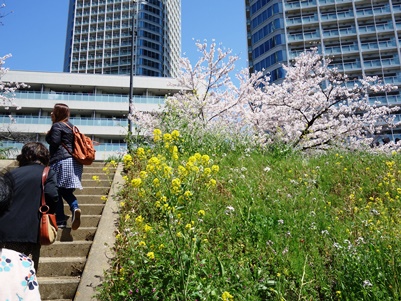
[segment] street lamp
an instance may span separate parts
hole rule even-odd
[[[129,100],[129,105],[128,116],[130,116],[132,112],[133,94],[133,76],[135,75],[133,71],[134,67],[134,60],[136,57],[134,53],[137,39],[136,35],[137,31],[138,20],[140,4],[146,4],[147,2],[143,0],[135,0],[132,2],[136,3],[136,12],[133,12],[132,17],[131,32],[131,52],[130,73],[130,79]],[[128,133],[132,133],[132,122],[130,118],[128,118]],[[135,67],[136,69],[136,64]]]

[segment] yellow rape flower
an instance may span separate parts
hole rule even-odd
[[[123,207],[125,206],[125,202],[121,201],[123,202],[120,202],[120,206]]]
[[[144,219],[140,214],[138,217],[137,216],[135,220],[137,224],[141,224],[144,220]]]
[[[204,175],[207,176],[211,174],[211,168],[205,168],[203,172]]]
[[[188,223],[187,225],[186,223],[185,229],[189,231],[190,229],[191,231],[192,225],[193,224]]]
[[[154,129],[153,133],[154,137],[153,138],[154,142],[157,142],[161,140],[161,137],[162,133],[160,129]]]
[[[172,168],[166,165],[163,170],[164,177],[169,178],[171,176],[172,172]]]
[[[140,190],[139,188],[138,195],[138,196],[142,198],[145,197],[146,193],[146,190],[142,188]]]
[[[176,161],[178,160],[178,150],[177,146],[174,146],[173,148],[172,155],[172,159]]]
[[[139,147],[136,152],[137,156],[141,158],[147,157],[146,156],[145,150],[141,147]]]
[[[219,166],[217,165],[212,165],[211,170],[213,171],[211,172],[217,173],[219,170]]]
[[[224,292],[223,292],[222,296],[222,300],[225,301],[232,301],[234,300],[233,296],[228,292],[226,291]]]
[[[160,185],[160,180],[157,178],[156,177],[153,181],[153,185],[156,187],[159,187]]]
[[[106,195],[102,195],[101,198],[102,201],[107,201],[107,196]]]
[[[181,238],[183,236],[181,232],[178,232],[176,235],[176,237]]]
[[[163,141],[166,142],[170,142],[172,141],[172,137],[171,134],[167,133],[166,132],[163,136]]]
[[[180,187],[181,185],[181,180],[178,178],[174,178],[172,181],[172,186],[175,187]]]
[[[132,156],[130,154],[126,154],[123,156],[123,160],[124,162],[128,161],[132,161]]]
[[[99,176],[94,176],[96,175],[92,176],[92,179],[95,181],[100,182],[100,180]]]
[[[210,157],[207,155],[203,155],[202,154],[201,159],[202,164],[207,165],[205,164],[209,164],[210,160]]]
[[[179,136],[180,136],[180,132],[178,130],[174,130],[171,132],[171,136],[173,140],[178,140]]]
[[[148,160],[148,164],[151,165],[152,165],[156,166],[160,164],[160,162],[159,158],[152,156],[154,157],[152,157]]]
[[[139,178],[135,178],[131,180],[131,183],[133,187],[138,187],[142,184],[142,180]]]
[[[188,172],[186,168],[184,166],[180,165],[179,165],[177,169],[178,170],[178,174],[182,177],[183,177],[187,176]]]
[[[146,171],[140,171],[139,176],[141,179],[145,179],[148,175]]]
[[[184,196],[187,200],[188,199],[194,194],[192,192],[187,190],[187,191],[184,192]]]
[[[147,244],[143,241],[140,241],[139,244],[140,247],[145,247],[146,245]]]
[[[204,216],[205,215],[205,211],[203,210],[199,210],[198,213],[199,216]]]
[[[217,183],[215,179],[210,179],[208,183],[206,185],[209,187],[215,187]]]
[[[148,258],[152,260],[156,258],[155,257],[154,252],[148,252],[147,255]]]

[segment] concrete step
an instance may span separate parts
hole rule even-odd
[[[104,207],[104,204],[93,204],[81,203],[78,198],[79,207],[81,210],[81,216],[84,215],[101,215],[102,211]],[[71,212],[69,208],[69,206],[65,201],[64,204],[64,209],[65,215],[70,216],[71,216]]]
[[[92,179],[82,179],[81,182],[83,187],[91,187],[89,186],[98,187],[104,187],[109,186],[111,185],[111,181],[108,179],[101,179],[95,180],[91,178]]]
[[[42,247],[38,271],[38,279],[42,301],[70,301],[74,300],[75,295],[91,249],[98,225],[104,208],[106,203],[104,199],[108,195],[114,176],[115,169],[111,168],[107,168],[107,176],[102,168],[106,167],[104,162],[94,162],[91,166],[84,166],[82,182],[83,188],[82,190],[77,189],[74,193],[77,197],[80,208],[82,210],[81,221],[81,226],[76,230],[71,230],[71,213],[68,205],[64,200],[64,207],[65,213],[68,217],[67,222],[67,227],[58,230],[57,241],[51,245]],[[99,181],[93,180],[94,175]]]
[[[103,165],[104,166],[98,165],[94,165],[96,166],[84,166],[83,171],[84,174],[87,173],[107,173],[113,174],[115,172],[115,168],[110,168]]]
[[[72,230],[71,228],[67,228],[61,229],[58,230],[57,241],[63,242],[84,241],[93,241],[93,238],[96,232],[97,227],[80,227],[80,228],[76,230]]]
[[[78,189],[74,191],[74,195],[97,195],[101,196],[103,195],[107,195],[110,188],[110,185],[106,186],[97,186],[93,184],[90,186],[83,186],[83,188],[82,190]]]
[[[95,214],[90,215],[86,215],[82,214],[81,217],[81,223],[80,227],[97,227],[98,224],[101,217],[101,215],[93,215]],[[68,205],[65,209],[66,215],[68,217],[67,222],[67,228],[71,228],[71,216],[69,216],[67,215]]]
[[[41,257],[39,262],[39,266],[37,275],[41,277],[52,277],[71,276],[75,276],[77,277],[81,275],[86,261],[86,256],[84,257]]]
[[[41,246],[41,258],[48,257],[67,257],[73,255],[79,257],[86,257],[89,252],[90,248],[92,244],[92,241],[70,241],[72,242],[65,241],[63,242],[57,241],[53,244],[48,246]]]
[[[80,281],[80,277],[68,277],[64,276],[62,277],[38,277],[39,288],[42,301],[43,300],[58,300],[63,299],[71,301],[74,297],[76,291]]]
[[[112,182],[114,173],[110,175],[105,174],[104,172],[95,173],[89,172],[91,173],[85,172],[82,175],[82,180],[93,180],[93,176],[97,177],[102,180],[108,180]]]
[[[105,200],[104,200],[101,198],[108,195],[104,194],[106,195],[88,195],[80,194],[78,198],[77,196],[79,204],[105,204]]]

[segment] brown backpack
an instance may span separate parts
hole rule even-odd
[[[95,154],[96,150],[94,148],[92,140],[88,137],[79,131],[79,130],[76,126],[70,127],[67,123],[63,123],[68,126],[72,131],[74,136],[73,151],[70,151],[65,144],[62,144],[69,153],[80,163],[84,165],[90,165],[95,159]]]

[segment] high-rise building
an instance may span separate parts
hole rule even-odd
[[[285,76],[281,64],[287,64],[301,52],[316,46],[320,53],[333,59],[331,65],[336,67],[352,79],[375,75],[381,77],[385,83],[396,85],[401,88],[401,0],[245,0],[246,6],[248,53],[249,66],[252,72],[264,70],[270,73],[272,81],[279,81]],[[391,93],[370,97],[372,101],[378,100],[385,105],[401,105],[400,89]],[[401,131],[393,130],[388,133],[393,138],[401,138]]]
[[[132,57],[133,75],[163,77],[175,77],[178,72],[181,49],[181,0],[70,0],[64,63],[64,72],[100,74],[130,74]]]

